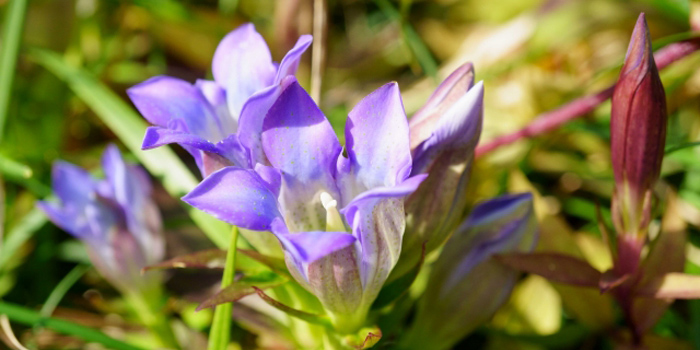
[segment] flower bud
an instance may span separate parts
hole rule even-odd
[[[419,301],[417,313],[414,323],[402,343],[402,349],[447,349],[481,324],[487,321],[507,299],[518,277],[519,273],[492,259],[493,254],[512,252],[530,252],[534,247],[538,232],[531,193],[503,196],[483,203],[474,208],[469,218],[462,224],[448,241],[438,259],[432,267],[426,291]]]
[[[644,15],[641,14],[634,29],[620,77],[614,91],[612,98],[611,123],[611,149],[612,161],[615,178],[615,189],[612,206],[614,222],[619,234],[636,235],[640,240],[645,236],[651,213],[651,197],[653,186],[659,177],[665,143],[667,116],[665,94],[654,59],[649,32]]]
[[[392,275],[393,279],[403,275],[419,261],[424,242],[427,253],[435,249],[446,240],[458,224],[466,204],[465,188],[468,181],[471,164],[481,130],[483,109],[483,83],[474,84],[474,73],[471,63],[467,63],[451,74],[436,90],[426,103],[424,107],[415,114],[409,123],[411,148],[413,160],[412,175],[428,173],[428,177],[421,185],[406,201],[407,227],[402,248],[402,256]]]
[[[142,277],[139,272],[143,267],[154,264],[162,260],[164,253],[164,242],[159,211],[151,198],[151,187],[147,174],[138,166],[126,164],[115,146],[110,145],[104,153],[102,163],[106,179],[102,180],[94,179],[87,171],[68,163],[58,162],[53,165],[52,186],[59,203],[39,202],[38,206],[55,224],[85,243],[92,262],[101,274],[116,287],[124,291],[133,291],[145,288],[160,275],[152,274]]]

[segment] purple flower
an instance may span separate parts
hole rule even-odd
[[[164,255],[164,242],[162,234],[160,213],[150,197],[151,187],[148,175],[138,166],[126,164],[116,146],[109,145],[102,156],[102,166],[107,179],[101,180],[93,178],[88,172],[70,163],[56,162],[53,167],[52,184],[58,203],[39,201],[38,206],[56,225],[85,243],[92,261],[101,274],[114,285],[122,289],[140,288],[145,280],[139,276],[141,268],[161,261]]]
[[[278,65],[273,61],[265,41],[252,24],[245,24],[225,36],[215,52],[212,67],[214,81],[199,80],[194,84],[172,77],[162,76],[152,78],[129,89],[128,94],[138,109],[148,121],[156,126],[148,127],[142,146],[144,150],[171,143],[178,143],[193,156],[204,177],[229,164],[251,169],[256,163],[266,163],[260,144],[263,117],[289,81],[283,78],[295,74],[302,55],[311,43],[311,36],[303,35]]]
[[[530,193],[499,197],[482,203],[473,209],[470,216],[447,242],[437,261],[433,264],[426,290],[419,302],[414,324],[403,340],[405,349],[448,349],[463,337],[488,320],[507,299],[519,275],[518,271],[512,270],[490,258],[495,254],[509,252],[529,252],[535,247],[538,229]]]
[[[358,330],[365,320],[368,310],[398,259],[405,225],[404,197],[415,190],[426,175],[410,176],[412,165],[408,134],[409,130],[397,83],[387,84],[367,96],[350,112],[345,131],[347,147],[344,152],[329,122],[310,97],[296,81],[292,81],[281,94],[264,119],[261,137],[263,150],[271,166],[257,165],[254,170],[237,167],[227,167],[212,174],[182,200],[225,221],[243,228],[274,233],[284,248],[288,267],[297,281],[319,298],[340,333]]]
[[[443,81],[426,103],[411,119],[409,125],[413,162],[412,175],[429,173],[427,178],[415,192],[406,199],[407,226],[401,259],[392,276],[399,277],[418,263],[424,242],[427,254],[439,247],[449,237],[461,220],[467,203],[466,190],[475,148],[481,132],[483,109],[483,82],[474,85],[474,72],[471,63],[466,63],[455,71]]]

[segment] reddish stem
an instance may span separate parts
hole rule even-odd
[[[521,139],[533,137],[548,132],[557,128],[569,121],[580,117],[593,111],[597,106],[611,97],[615,86],[615,84],[595,94],[583,97],[570,102],[557,109],[542,114],[535,118],[535,120],[523,128],[511,134],[503,135],[478,146],[475,152],[477,158],[504,145],[510,144]],[[656,52],[654,56],[659,71],[672,63],[700,49],[700,39],[693,39],[670,44]]]

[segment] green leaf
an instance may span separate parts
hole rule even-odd
[[[437,79],[438,66],[430,51],[421,38],[411,25],[403,19],[401,13],[387,0],[375,0],[375,2],[384,13],[388,17],[399,24],[405,39],[414,56],[426,74],[434,79]]]
[[[587,287],[598,287],[601,276],[601,273],[584,260],[570,256],[556,253],[513,253],[509,254],[500,254],[495,256],[496,260],[514,269],[542,276],[552,282]]]
[[[15,227],[11,229],[0,247],[0,269],[2,269],[14,256],[16,252],[20,250],[20,247],[32,237],[34,233],[46,223],[47,219],[41,210],[35,208],[27,214],[19,221]]]
[[[325,316],[308,313],[303,311],[292,308],[270,297],[266,294],[260,288],[252,287],[255,291],[265,302],[279,310],[291,316],[305,321],[309,323],[314,324],[321,325],[328,328],[332,328],[332,327],[329,321]]]
[[[11,0],[8,6],[4,21],[2,36],[0,40],[1,45],[0,54],[0,140],[4,132],[4,128],[11,99],[12,85],[16,70],[16,65],[21,39],[27,4],[27,0]]]
[[[210,249],[176,257],[157,264],[145,267],[142,270],[143,272],[156,269],[173,269],[177,268],[200,269],[223,269],[225,266],[225,262],[227,253],[225,250],[217,249]]]
[[[119,350],[142,350],[140,348],[110,337],[97,330],[67,321],[54,318],[47,318],[32,310],[13,304],[5,302],[0,302],[0,314],[6,314],[11,321],[30,326],[35,326],[39,325],[53,330],[57,332],[77,337],[89,342],[99,343],[107,348]]]
[[[46,50],[34,48],[30,50],[30,58],[67,83],[76,95],[82,99],[119,138],[143,164],[149,172],[161,180],[166,190],[174,197],[181,197],[193,189],[199,183],[196,179],[171,149],[164,147],[146,151],[141,150],[142,139],[147,127],[146,123],[133,109],[106,86],[85,70],[69,65],[56,53]],[[192,219],[217,246],[224,248],[228,246],[228,225],[190,206],[186,207]]]
[[[647,297],[651,297],[659,299],[700,299],[700,276],[681,273],[669,273],[650,280],[646,283],[639,285],[635,291],[637,296]]]
[[[210,308],[225,303],[237,301],[241,298],[256,292],[254,288],[266,289],[279,286],[289,281],[288,279],[272,272],[265,272],[251,276],[246,276],[223,289],[213,296],[202,303],[197,307],[197,311],[207,308]]]

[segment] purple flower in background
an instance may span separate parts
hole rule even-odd
[[[159,211],[151,198],[151,185],[148,176],[143,169],[135,165],[126,164],[116,146],[109,145],[102,156],[102,165],[106,178],[102,180],[95,179],[86,171],[72,164],[58,161],[54,164],[52,174],[52,184],[58,203],[41,201],[38,205],[53,223],[85,243],[93,263],[100,273],[114,285],[124,290],[130,290],[142,287],[146,280],[140,276],[140,268],[160,262],[164,255],[164,243]]]
[[[407,122],[397,83],[391,83],[379,88],[361,101],[349,114],[345,132],[347,147],[345,153],[328,121],[311,98],[296,81],[291,81],[265,117],[261,136],[264,153],[271,166],[257,165],[254,170],[237,167],[227,167],[212,174],[182,200],[227,222],[251,230],[273,232],[283,246],[288,267],[297,281],[319,298],[339,332],[353,332],[364,323],[368,310],[398,259],[405,225],[404,197],[414,191],[426,175],[410,176],[412,165]]]
[[[507,299],[520,273],[490,258],[495,254],[511,252],[530,252],[535,246],[538,230],[531,194],[526,193],[499,197],[480,204],[473,209],[469,217],[447,242],[437,261],[433,264],[425,293],[419,301],[414,323],[407,333],[402,349],[447,349],[490,318]]]
[[[266,164],[260,144],[260,137],[264,116],[289,81],[283,78],[295,74],[301,57],[312,41],[311,35],[303,35],[278,65],[273,61],[265,41],[252,24],[244,24],[224,37],[214,55],[212,66],[214,81],[199,80],[194,84],[172,77],[162,76],[152,78],[129,89],[128,94],[138,109],[148,121],[156,126],[148,127],[142,146],[144,150],[172,143],[178,143],[193,156],[204,177],[229,164],[250,169],[257,163]]]
[[[474,83],[474,71],[471,63],[465,63],[442,82],[425,104],[409,121],[411,148],[413,159],[412,175],[428,173],[427,178],[416,191],[406,199],[407,226],[401,259],[391,277],[399,277],[418,264],[424,242],[427,254],[439,247],[452,234],[462,218],[467,203],[466,190],[475,148],[481,132],[483,112],[483,82]]]

